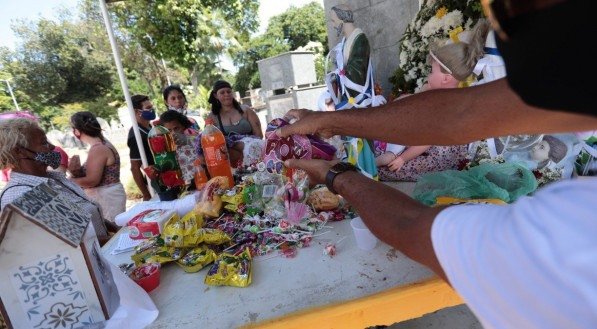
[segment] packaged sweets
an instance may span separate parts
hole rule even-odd
[[[240,255],[236,256],[225,253],[220,255],[210,269],[205,279],[205,284],[213,286],[224,286],[247,287],[252,282],[251,263],[251,257],[249,249],[247,247]]]
[[[178,248],[165,246],[164,241],[161,237],[158,236],[147,240],[135,247],[135,253],[131,257],[131,258],[137,266],[144,263],[158,263],[162,264],[180,259],[184,251],[182,248]]]
[[[178,260],[177,259],[177,264],[181,266],[185,272],[189,273],[193,273],[198,271],[215,260],[217,256],[215,251],[211,249],[206,246],[200,246],[191,250],[184,256]]]
[[[202,228],[197,230],[190,235],[185,237],[185,241],[187,241],[187,245],[192,246],[196,246],[202,243],[213,245],[218,245],[226,243],[231,241],[231,238],[224,232],[218,229],[208,228]]]
[[[340,205],[341,200],[339,196],[333,193],[326,188],[328,187],[319,187],[311,191],[307,199],[307,204],[311,205],[316,211],[327,211],[337,209]]]
[[[195,247],[197,244],[188,238],[194,236],[197,231],[203,224],[203,218],[192,211],[188,213],[181,219],[174,217],[166,223],[163,232],[162,237],[166,246],[175,247]]]
[[[201,192],[199,199],[194,209],[196,214],[212,218],[218,217],[222,211],[222,201],[221,196],[228,187],[228,179],[223,176],[217,176],[210,179],[206,184]]]
[[[132,218],[127,224],[129,228],[129,236],[133,239],[145,239],[157,236],[163,232],[165,223],[172,219],[178,219],[178,215],[175,210],[154,209],[150,209],[140,213]]]

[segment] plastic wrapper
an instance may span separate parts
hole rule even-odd
[[[223,194],[221,198],[225,205],[224,206],[225,209],[234,212],[238,210],[239,205],[244,204],[243,193],[243,186],[238,186],[238,185],[230,189],[224,194]]]
[[[186,241],[188,246],[196,246],[202,243],[213,245],[218,245],[226,243],[231,241],[231,238],[224,232],[218,229],[206,228],[202,228],[197,230],[190,235],[186,236],[184,240]]]
[[[200,270],[210,263],[214,262],[217,257],[216,252],[206,246],[201,246],[191,250],[184,256],[181,259],[177,260],[177,264],[181,266],[186,273],[192,273],[196,272]]]
[[[307,204],[311,205],[316,211],[327,211],[336,209],[340,206],[341,200],[339,196],[333,193],[327,189],[324,185],[323,187],[316,188],[311,191],[307,199]]]
[[[211,218],[216,218],[221,214],[223,207],[221,196],[228,187],[228,181],[226,177],[221,176],[217,176],[212,178],[208,181],[199,195],[199,199],[194,209],[196,214]]]
[[[198,215],[191,211],[188,213],[181,219],[177,217],[166,222],[162,237],[166,246],[173,247],[193,247],[197,245],[191,238],[203,225],[203,220],[202,216]]]
[[[160,235],[164,230],[166,223],[172,220],[178,220],[178,215],[174,210],[156,209],[149,209],[138,214],[131,219],[127,224],[129,231],[129,235],[131,239],[146,239]]]
[[[450,170],[425,174],[420,177],[415,186],[413,196],[417,200],[427,205],[435,205],[437,197],[445,196],[463,199],[499,199],[508,203],[514,202],[517,198],[535,191],[537,187],[537,181],[533,173],[523,165],[515,163],[483,163],[468,170],[462,171]]]
[[[146,263],[158,263],[162,264],[177,260],[184,254],[184,249],[173,247],[164,246],[164,240],[158,237],[143,242],[135,248],[135,253],[131,257],[136,266]]]
[[[225,286],[246,287],[250,285],[252,280],[251,261],[251,255],[249,250],[247,247],[240,255],[236,256],[225,253],[219,256],[219,257],[212,266],[205,278],[205,284],[213,286]]]
[[[287,181],[285,176],[278,174],[260,171],[253,174],[254,175],[247,176],[246,180],[246,185],[243,190],[243,201],[247,208],[247,214],[252,215],[259,213],[265,209],[268,202],[277,196],[280,197],[281,189],[283,189]]]

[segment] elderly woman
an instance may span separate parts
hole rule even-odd
[[[56,191],[67,196],[92,215],[92,221],[97,237],[101,244],[107,241],[109,237],[105,222],[102,218],[99,208],[96,204],[89,200],[81,188],[68,180],[62,172],[56,171],[48,171],[48,167],[57,168],[60,164],[61,157],[59,152],[54,151],[54,145],[48,142],[45,132],[33,120],[21,118],[0,121],[0,169],[9,168],[13,169],[7,186],[0,193],[0,205],[1,209],[28,191],[41,184],[46,183]]]

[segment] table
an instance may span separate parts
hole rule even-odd
[[[203,282],[208,268],[195,273],[186,273],[175,263],[166,264],[162,269],[160,286],[149,294],[161,313],[150,328],[230,328],[245,327],[276,328],[363,328],[367,326],[393,323],[416,317],[446,307],[461,304],[462,300],[449,286],[439,279],[427,268],[409,259],[391,247],[381,242],[372,251],[364,251],[357,248],[349,220],[328,223],[334,228],[327,233],[313,239],[310,246],[299,250],[296,258],[285,258],[274,254],[253,258],[253,283],[246,288],[206,286]],[[130,263],[130,253],[110,255],[119,235],[126,230],[122,230],[102,248],[103,255],[115,265],[125,262]],[[337,255],[331,258],[323,253],[326,243],[337,243]]]

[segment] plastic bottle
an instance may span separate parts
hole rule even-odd
[[[182,173],[176,157],[176,146],[171,132],[166,128],[157,124],[148,132],[148,141],[155,163],[154,167],[157,171],[159,176],[156,182],[159,188],[157,191],[161,201],[167,201],[176,199],[181,189],[185,183],[183,179]]]
[[[201,136],[201,142],[206,163],[210,177],[223,176],[227,178],[229,183],[229,189],[235,185],[230,164],[225,138],[223,134],[213,123],[213,119],[210,118],[205,120],[205,127]]]
[[[195,170],[194,177],[194,183],[197,190],[198,190],[202,189],[205,184],[206,184],[208,180],[207,175],[204,168],[203,167],[203,163],[202,159],[198,158],[193,162]]]
[[[180,170],[176,158],[176,145],[171,132],[166,128],[160,125],[156,125],[148,132],[148,143],[155,161],[156,166],[161,172],[169,170]]]

